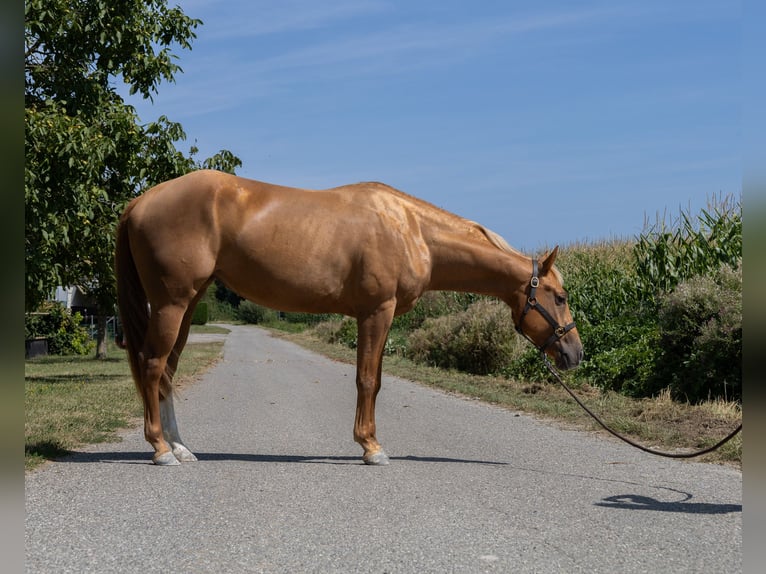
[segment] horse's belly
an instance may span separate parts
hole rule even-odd
[[[268,260],[248,258],[236,262],[232,265],[223,266],[215,273],[226,285],[243,297],[259,304],[279,310],[321,313],[334,313],[353,314],[353,306],[350,301],[350,286],[349,271],[335,261],[309,261],[300,256],[288,257],[284,256],[272,256]]]

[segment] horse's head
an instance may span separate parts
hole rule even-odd
[[[539,262],[533,259],[530,279],[526,281],[513,293],[511,305],[517,330],[531,341],[535,346],[553,359],[557,367],[565,370],[575,367],[581,362],[583,355],[583,347],[577,330],[573,321],[567,300],[567,293],[563,288],[561,275],[554,265],[558,250],[558,246]]]

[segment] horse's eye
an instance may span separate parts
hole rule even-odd
[[[565,304],[567,300],[567,294],[565,293],[556,293],[555,296],[555,301],[556,305],[560,306]]]

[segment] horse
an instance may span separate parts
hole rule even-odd
[[[538,261],[519,253],[497,234],[480,225],[386,185],[370,181],[323,190],[293,188],[261,182],[213,170],[200,170],[160,183],[130,201],[120,216],[117,230],[115,262],[118,304],[131,371],[144,407],[144,437],[154,450],[153,462],[158,465],[174,465],[197,460],[180,438],[173,405],[172,380],[188,336],[194,308],[215,278],[241,296],[261,305],[287,312],[336,313],[356,318],[358,334],[356,377],[357,400],[353,436],[363,449],[362,462],[372,465],[388,465],[389,459],[376,436],[375,405],[380,386],[384,347],[393,318],[412,309],[426,290],[469,292],[496,297],[510,306],[517,330],[547,354],[563,370],[573,368],[583,359],[583,348],[568,306],[561,274],[554,265],[559,246]]]

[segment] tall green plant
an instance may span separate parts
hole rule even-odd
[[[569,294],[569,304],[574,318],[578,325],[598,325],[637,311],[636,272],[630,255],[633,248],[632,242],[621,240],[615,240],[571,246],[563,251],[558,263],[564,277],[564,282]]]
[[[681,210],[677,219],[669,222],[666,217],[660,218],[639,236],[634,252],[638,281],[637,286],[642,296],[653,301],[659,294],[671,292],[682,281],[698,275],[711,276],[723,265],[738,267],[742,256],[742,217],[741,200],[732,195],[709,199],[707,209],[702,209],[696,218]]]

